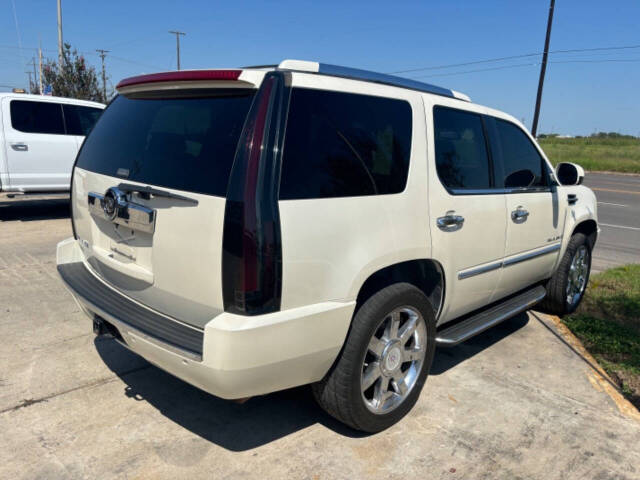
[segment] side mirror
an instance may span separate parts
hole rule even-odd
[[[562,162],[557,165],[555,172],[556,179],[559,181],[561,185],[571,186],[572,185],[579,185],[583,182],[585,174],[584,169],[580,166],[576,164],[567,162]]]

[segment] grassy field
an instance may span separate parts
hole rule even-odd
[[[618,384],[627,398],[640,410],[640,263],[616,268],[593,276],[581,305],[576,313],[562,319],[568,328],[576,335],[607,372]]]
[[[596,137],[574,138],[562,138],[549,137],[538,139],[539,144],[554,165],[560,162],[572,162],[581,165],[585,170],[596,171],[612,171],[630,173],[640,173],[640,138],[600,138]]]

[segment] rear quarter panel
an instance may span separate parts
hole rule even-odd
[[[402,193],[389,195],[280,201],[279,205],[282,231],[283,271],[282,310],[330,300],[347,301],[355,299],[362,284],[374,272],[387,266],[407,260],[430,257],[431,243],[428,222],[426,151],[424,108],[419,94],[403,89],[351,80],[303,74],[293,74],[293,87],[318,88],[403,99],[410,103],[412,110],[412,140],[409,173],[406,187]]]

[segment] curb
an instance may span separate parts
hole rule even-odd
[[[593,386],[598,390],[605,391],[612,399],[618,408],[621,414],[634,420],[640,423],[640,411],[620,393],[619,389],[613,386],[616,384],[592,355],[586,349],[582,343],[568,328],[557,315],[543,315],[552,322],[555,328],[571,348],[572,347],[593,369],[593,375],[588,377]],[[537,318],[538,311],[535,315]]]

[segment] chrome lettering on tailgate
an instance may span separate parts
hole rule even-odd
[[[156,210],[147,207],[130,201],[130,195],[122,191],[116,187],[111,187],[103,195],[93,192],[88,192],[88,204],[89,210],[92,215],[105,220],[110,221],[116,224],[125,226],[131,229],[153,234],[155,229]]]

